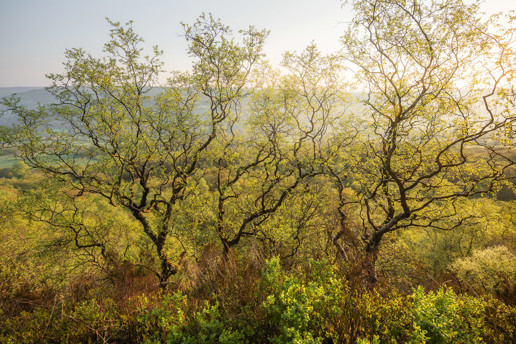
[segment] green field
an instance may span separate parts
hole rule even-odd
[[[0,168],[8,168],[13,166],[17,159],[14,157],[10,155],[5,155],[7,156],[0,156]]]

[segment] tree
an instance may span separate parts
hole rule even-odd
[[[372,286],[376,280],[375,265],[382,239],[386,234],[407,228],[432,228],[451,230],[463,224],[466,218],[457,215],[457,201],[462,198],[485,194],[497,189],[507,176],[506,172],[515,163],[508,153],[515,146],[511,139],[516,121],[514,83],[516,68],[514,58],[514,17],[507,17],[508,26],[498,26],[499,15],[484,22],[479,14],[478,3],[468,4],[461,1],[367,0],[351,2],[356,15],[342,38],[344,56],[355,70],[356,88],[367,90],[359,98],[361,106],[350,110],[361,122],[359,134],[353,146],[341,152],[340,165],[334,165],[331,172],[342,196],[345,188],[354,188],[357,198],[341,198],[341,206],[352,203],[360,204],[361,231],[354,234],[362,239],[366,256],[363,267],[367,272],[367,279]],[[345,221],[347,214],[340,212]]]
[[[214,165],[215,178],[213,187],[216,195],[216,231],[223,245],[225,254],[244,237],[257,236],[264,240],[271,240],[271,236],[265,229],[264,223],[279,210],[299,187],[307,184],[314,176],[322,174],[325,163],[329,156],[325,138],[334,124],[340,99],[340,90],[343,85],[340,62],[337,56],[323,56],[313,43],[301,53],[285,53],[283,65],[286,70],[286,75],[273,71],[268,65],[256,76],[254,91],[250,94],[246,115],[240,121],[244,128],[238,129],[238,118],[228,121],[225,131],[217,137],[219,149],[215,152]],[[282,219],[286,222],[290,219]]]
[[[192,194],[199,182],[208,154],[209,147],[213,145],[220,129],[231,116],[247,93],[249,76],[260,57],[267,32],[250,28],[241,32],[242,39],[238,41],[231,37],[231,29],[209,16],[202,15],[193,25],[184,25],[186,39],[189,44],[189,55],[195,59],[192,73],[176,73],[163,88],[156,88],[157,77],[162,68],[161,53],[156,46],[151,56],[144,56],[139,44],[143,41],[133,30],[131,21],[124,26],[117,22],[111,22],[111,39],[105,46],[106,58],[96,58],[79,49],[66,50],[65,73],[48,75],[53,84],[48,90],[56,99],[56,104],[32,110],[21,107],[17,98],[4,99],[3,104],[19,117],[20,124],[3,130],[4,142],[14,148],[17,155],[30,166],[44,172],[48,178],[57,180],[64,185],[65,192],[75,201],[92,194],[102,197],[113,206],[125,209],[139,224],[141,229],[153,244],[160,266],[155,272],[162,287],[178,269],[177,260],[186,255],[185,251],[175,258],[168,257],[170,242],[174,240],[171,231],[178,216],[178,209]],[[52,223],[56,217],[48,217],[40,219]],[[102,246],[97,241],[87,247]],[[81,231],[68,221],[74,231]],[[61,125],[58,129],[52,119]]]

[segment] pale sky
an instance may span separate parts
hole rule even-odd
[[[336,0],[145,0],[0,0],[0,87],[31,86],[49,86],[44,74],[61,72],[66,48],[82,48],[96,56],[101,56],[103,44],[108,40],[109,26],[104,17],[123,22],[133,19],[135,31],[142,36],[148,46],[158,45],[164,52],[165,68],[170,71],[188,69],[191,63],[186,54],[186,44],[183,37],[180,22],[191,23],[203,12],[211,13],[236,31],[251,25],[272,31],[264,48],[268,58],[275,64],[279,63],[284,51],[300,51],[313,40],[324,53],[336,52],[340,47],[339,39],[350,16],[349,11]],[[483,7],[486,12],[505,11],[516,8],[516,0],[487,0]]]

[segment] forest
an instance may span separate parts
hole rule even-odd
[[[456,0],[350,0],[354,14],[333,54],[321,54],[315,42],[299,52],[285,52],[280,66],[272,66],[263,51],[269,32],[251,26],[236,32],[209,14],[203,14],[192,24],[182,24],[192,64],[190,71],[164,71],[159,47],[147,52],[131,21],[125,24],[110,20],[110,38],[99,58],[77,48],[66,50],[62,73],[46,75],[52,85],[46,89],[52,101],[28,107],[15,94],[0,101],[0,343],[516,343],[516,12],[482,15],[478,4]]]

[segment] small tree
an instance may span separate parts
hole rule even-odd
[[[333,126],[341,99],[340,94],[344,82],[339,74],[342,69],[339,58],[335,56],[323,56],[313,44],[300,54],[286,53],[283,64],[286,70],[285,76],[273,71],[267,64],[257,76],[255,87],[249,98],[247,113],[240,122],[244,126],[239,130],[236,126],[237,118],[229,122],[225,132],[217,138],[219,149],[215,151],[214,168],[216,174],[214,185],[217,201],[216,215],[217,221],[216,230],[222,242],[225,253],[245,236],[258,236],[264,240],[270,240],[270,233],[265,232],[263,223],[276,213],[299,187],[307,183],[311,178],[324,172],[323,167],[330,154],[325,138]]]

